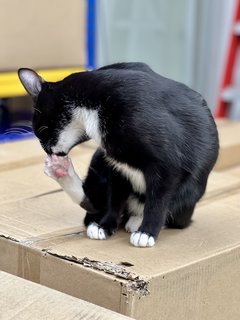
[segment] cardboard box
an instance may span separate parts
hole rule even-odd
[[[106,241],[94,241],[87,238],[82,222],[85,213],[81,208],[71,202],[67,195],[62,192],[55,193],[55,182],[45,177],[42,172],[42,160],[44,155],[38,143],[30,149],[35,140],[17,144],[3,145],[4,154],[11,166],[2,165],[1,180],[9,187],[1,189],[0,236],[0,269],[107,308],[138,319],[157,319],[180,320],[239,319],[240,309],[239,303],[240,299],[240,247],[239,202],[240,192],[239,177],[234,174],[213,172],[210,177],[208,185],[208,192],[195,211],[193,224],[186,230],[163,230],[155,247],[143,249],[132,247],[129,243],[129,235],[122,231],[117,232],[113,237]],[[77,170],[83,175],[95,146],[90,144],[85,147],[80,147],[72,157],[79,166]]]
[[[233,194],[211,203],[200,206],[196,210],[193,224],[186,230],[163,230],[155,247],[143,249],[132,247],[129,243],[129,235],[122,230],[106,241],[96,241],[88,239],[81,222],[85,213],[79,207],[71,203],[65,194],[51,194],[40,197],[2,204],[0,218],[0,269],[107,308],[140,320],[146,319],[193,320],[225,319],[238,320],[240,313],[240,229],[239,218],[240,206],[239,201],[240,193],[235,190]]]
[[[221,121],[216,121],[219,133],[220,149],[219,157],[214,169],[215,170],[219,171],[233,166],[240,165],[240,122],[234,122],[226,120],[219,120]]]
[[[0,60],[0,70],[3,71],[15,70],[21,67],[37,68],[74,67],[86,65],[86,0],[72,0],[68,1],[60,0],[42,0],[37,2],[29,0],[0,0],[0,37],[1,41]]]
[[[40,320],[79,319],[83,319],[119,320],[130,319],[130,318],[100,307],[95,305],[59,292],[6,273],[0,271],[0,284],[1,282],[0,291],[0,316],[1,320],[8,320],[12,319],[23,320],[29,319]]]

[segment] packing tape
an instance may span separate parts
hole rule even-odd
[[[42,234],[36,237],[30,237],[26,239],[17,242],[18,250],[18,259],[17,276],[21,277],[37,283],[40,283],[41,264],[41,260],[44,256],[44,252],[52,245],[57,243],[66,242],[67,238],[71,239],[74,235],[79,237],[84,235],[85,231],[82,226],[70,228],[54,232]]]
[[[62,241],[66,241],[66,238],[71,237],[75,235],[79,237],[79,236],[83,236],[86,232],[83,226],[79,226],[77,227],[73,227],[55,231],[38,235],[39,236],[30,237],[26,239],[19,241],[19,243],[27,247],[31,247],[33,248],[41,245],[42,248],[43,243],[50,243],[55,244],[56,242],[58,243]]]
[[[41,257],[42,255],[40,250],[35,250],[31,248],[28,248],[23,245],[19,244],[18,247],[18,267],[17,274],[18,276],[23,278],[38,283],[40,283],[40,265]]]

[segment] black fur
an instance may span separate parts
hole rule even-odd
[[[110,157],[121,163],[125,163],[132,167],[140,170],[144,175],[146,183],[146,191],[145,195],[135,194],[138,199],[145,202],[143,222],[139,230],[156,238],[161,228],[165,224],[169,227],[183,228],[189,225],[196,204],[205,192],[208,176],[216,161],[218,154],[218,135],[214,121],[206,102],[199,93],[192,90],[185,85],[163,77],[151,70],[147,65],[140,63],[122,63],[104,67],[94,71],[73,74],[61,81],[54,83],[43,83],[41,90],[36,99],[33,121],[33,128],[43,147],[47,153],[52,153],[51,148],[56,142],[61,131],[71,120],[72,109],[84,107],[98,111],[102,141],[102,149],[97,150],[92,160],[87,178],[84,184],[84,188],[88,201],[82,206],[94,208],[91,213],[87,214],[85,220],[86,225],[93,221],[98,223],[110,234],[116,229],[120,217],[126,210],[125,206],[128,196],[133,193],[131,183],[108,163],[104,157]],[[71,147],[89,138],[86,134],[80,136],[78,141]],[[38,130],[43,126],[47,126],[46,130]]]

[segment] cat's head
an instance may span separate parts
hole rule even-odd
[[[23,68],[18,70],[19,78],[24,87],[33,100],[33,106],[34,110],[32,123],[33,131],[38,138],[44,150],[48,154],[66,155],[72,147],[81,142],[87,140],[86,132],[84,130],[81,125],[81,121],[76,118],[76,112],[75,107],[69,100],[61,89],[62,84],[61,81],[55,83],[44,81],[34,70]]]

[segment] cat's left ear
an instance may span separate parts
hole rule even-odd
[[[32,98],[36,99],[38,95],[42,88],[42,83],[43,85],[44,81],[34,70],[26,68],[22,68],[18,70],[18,75],[21,82],[24,87],[29,94]]]

